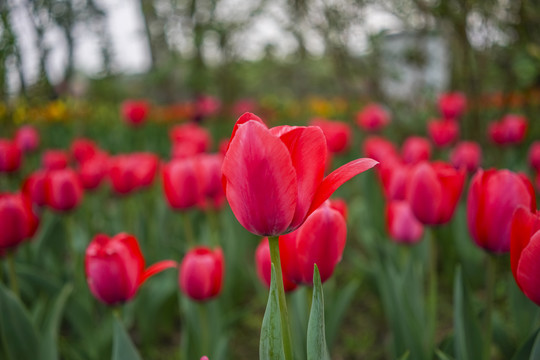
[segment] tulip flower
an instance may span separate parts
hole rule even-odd
[[[399,243],[410,244],[414,244],[421,240],[424,228],[421,222],[418,221],[414,215],[408,202],[406,201],[392,201],[386,205],[386,224],[387,230],[393,240]]]
[[[20,165],[21,165],[22,155],[21,149],[17,146],[16,142],[10,140],[4,139],[0,139],[0,173],[4,172],[7,173],[13,172],[19,169]]]
[[[97,145],[91,140],[83,138],[76,138],[72,143],[70,149],[71,154],[74,159],[80,164],[90,159],[96,155],[99,151]]]
[[[438,161],[432,163],[422,162],[413,167],[409,176],[407,187],[407,199],[414,214],[420,222],[426,225],[439,225],[447,223],[452,217],[459,199],[462,192],[465,179],[465,169],[457,170],[449,164]]]
[[[451,92],[449,93],[445,93],[440,95],[438,102],[439,109],[444,119],[452,120],[461,117],[465,110],[467,105],[467,100],[464,94],[460,92]]]
[[[255,254],[255,262],[257,274],[261,282],[266,285],[267,288],[270,288],[271,278],[271,259],[269,243],[268,238],[263,238],[257,247]],[[285,276],[283,276],[283,283],[285,292],[290,292],[296,289],[297,285]],[[284,246],[282,241],[280,244],[280,255],[282,258],[285,256],[281,255],[282,254]],[[283,263],[282,265],[282,271],[283,269]]]
[[[146,101],[142,100],[127,100],[122,103],[121,108],[121,114],[124,120],[128,125],[137,126],[141,125],[145,121],[149,111],[150,105]]]
[[[401,161],[398,151],[394,144],[390,141],[384,138],[377,136],[369,136],[364,142],[363,147],[363,151],[364,155],[377,161],[382,163],[391,161],[392,162],[396,161],[399,162]]]
[[[195,157],[189,157],[191,158],[176,159],[163,166],[162,177],[163,187],[168,203],[172,209],[179,210],[187,210],[197,205],[201,200],[201,184],[199,183],[198,166]]]
[[[38,170],[29,175],[23,182],[22,191],[33,203],[39,206],[43,206],[46,205],[46,197],[45,188],[47,173],[46,171]]]
[[[222,250],[219,248],[212,250],[208,247],[200,246],[192,249],[186,254],[180,266],[179,277],[179,285],[184,294],[196,301],[206,301],[218,296],[222,288],[224,273],[224,260]]]
[[[462,167],[466,169],[470,174],[476,171],[480,165],[482,156],[482,152],[480,147],[478,143],[470,141],[464,141],[457,144],[450,154],[450,161],[454,167],[458,169]]]
[[[412,136],[408,138],[403,144],[401,152],[403,161],[407,164],[414,164],[418,163],[422,161],[428,161],[431,156],[431,145],[429,141],[425,138],[416,136]]]
[[[446,120],[431,120],[428,124],[428,132],[430,137],[434,144],[438,147],[444,147],[449,145],[457,139],[459,135],[459,127],[457,122]]]
[[[21,127],[16,131],[15,135],[14,140],[18,147],[24,152],[28,152],[36,150],[39,145],[40,139],[39,134],[35,128],[29,125],[26,125]]]
[[[380,130],[385,127],[389,124],[391,119],[389,114],[381,105],[375,104],[370,104],[365,107],[357,114],[356,121],[359,126],[363,129],[367,131],[376,131]]]
[[[488,251],[496,253],[504,253],[510,251],[510,239],[511,221],[515,210],[520,206],[524,206],[532,211],[536,210],[536,201],[533,187],[530,181],[523,175],[517,174],[507,170],[489,170],[485,171],[480,169],[472,178],[467,199],[467,217],[468,227],[472,237],[478,246]]]
[[[194,123],[187,123],[187,124],[176,126],[171,130],[169,134],[173,144],[173,158],[178,158],[189,157],[197,154],[206,152],[210,149],[212,141],[211,136],[207,130]]]
[[[16,248],[22,241],[33,236],[38,226],[38,219],[32,210],[32,206],[30,200],[25,196],[19,193],[0,193],[0,230],[0,250],[5,251]]]
[[[42,167],[46,170],[59,170],[64,169],[68,166],[69,158],[68,153],[63,150],[46,150],[42,156]]]
[[[502,145],[512,145],[521,143],[524,140],[528,126],[527,119],[523,116],[511,114],[504,116],[499,122],[492,122],[489,126],[488,131],[490,138],[495,144]]]
[[[127,302],[134,297],[140,286],[150,277],[166,269],[178,266],[176,262],[168,260],[159,262],[145,269],[145,261],[136,238],[126,233],[121,233],[111,238],[103,234],[97,235],[87,247],[85,257],[85,269],[87,282],[91,292],[100,301],[108,305],[115,305]]]
[[[221,106],[221,101],[217,98],[213,96],[207,95],[200,95],[196,98],[194,106],[195,112],[194,117],[196,121],[199,121],[206,117],[214,115],[220,110]]]
[[[531,145],[529,149],[528,156],[528,162],[531,168],[532,168],[538,172],[539,170],[540,172],[540,141],[536,141],[531,144]]]
[[[343,122],[335,121],[331,121],[324,119],[317,118],[310,121],[310,126],[316,126],[320,127],[323,132],[325,136],[329,153],[341,153],[349,149],[351,141],[351,130],[348,124]]]
[[[341,213],[341,214],[347,222],[348,216],[348,206],[345,200],[340,198],[335,198],[333,199],[329,199],[329,206],[334,209]]]
[[[151,185],[157,172],[159,160],[156,155],[149,153],[132,153],[115,156],[109,159],[109,170],[108,174],[113,189],[117,194],[124,195],[143,187]]]
[[[201,197],[199,201],[199,206],[203,209],[213,208],[214,209],[220,209],[223,205],[225,201],[225,196],[221,180],[221,170],[224,157],[220,153],[216,154],[201,154],[196,156],[197,165],[198,169],[199,183],[201,191]]]
[[[337,188],[354,176],[378,164],[372,159],[357,159],[339,168],[323,179],[326,164],[327,148],[324,135],[319,127],[298,127],[282,126],[269,129],[265,126],[261,119],[252,114],[247,113],[240,117],[234,127],[229,147],[224,160],[222,170],[223,176],[222,180],[228,202],[237,219],[248,231],[261,236],[275,236],[287,233],[296,229],[304,222],[308,215],[318,208]]]
[[[96,154],[91,158],[82,162],[78,169],[78,174],[81,181],[82,186],[87,190],[91,190],[97,188],[101,183],[107,174],[108,168],[108,157],[105,153],[101,153],[101,152]]]
[[[83,189],[78,175],[71,169],[63,169],[48,172],[45,183],[45,194],[46,204],[51,208],[58,211],[68,211],[74,209],[81,202],[83,195]]]
[[[247,98],[243,98],[245,99],[240,99],[235,102],[232,107],[232,114],[235,116],[239,116],[247,112],[252,112],[256,111],[258,106],[257,102],[253,99]]]
[[[407,185],[411,170],[411,166],[403,164],[399,162],[382,162],[378,169],[379,179],[380,179],[385,196],[390,200],[402,200],[406,199],[407,193]]]

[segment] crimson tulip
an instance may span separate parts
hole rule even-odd
[[[190,250],[185,256],[180,266],[179,277],[179,285],[184,294],[196,301],[206,301],[218,296],[222,288],[224,273],[224,260],[222,251],[219,247],[213,250],[204,246],[199,246]]]
[[[377,104],[370,104],[366,106],[357,114],[356,119],[357,124],[362,128],[367,131],[376,131],[380,130],[385,127],[389,124],[391,119],[390,115],[381,105]]]
[[[512,114],[508,114],[499,121],[497,122],[493,122],[489,125],[488,132],[493,143],[500,145],[512,145],[521,143],[524,140],[528,126],[527,119],[523,116]]]
[[[431,151],[432,151],[430,142],[426,138],[415,136],[411,136],[403,143],[401,152],[403,161],[408,164],[415,164],[422,161],[428,161],[431,156]]]
[[[387,230],[393,240],[399,243],[410,244],[414,244],[421,240],[424,228],[422,223],[418,221],[413,213],[409,204],[407,201],[392,201],[387,204],[386,211],[386,224]]]
[[[124,120],[128,125],[137,126],[141,125],[146,119],[149,112],[150,106],[147,101],[141,100],[127,100],[122,103],[121,108],[121,114]]]
[[[24,152],[28,152],[36,150],[39,145],[40,138],[39,134],[35,128],[29,125],[26,125],[21,127],[16,131],[15,135],[14,140],[18,147]]]
[[[163,166],[162,175],[163,189],[170,207],[176,210],[187,210],[197,205],[201,199],[201,185],[199,182],[198,169],[198,165],[194,157],[188,158],[176,159]]]
[[[376,161],[367,158],[354,160],[324,177],[327,154],[326,141],[320,127],[300,127],[282,126],[268,129],[261,119],[254,115],[248,113],[241,116],[236,123],[231,138],[230,144],[223,163],[222,180],[228,202],[237,219],[248,231],[261,236],[275,236],[296,230],[304,221],[315,210],[340,186],[354,176],[376,165]]]
[[[434,144],[438,147],[444,147],[449,145],[457,139],[459,135],[459,128],[458,123],[453,121],[447,120],[431,120],[428,124],[428,132],[430,137]]]
[[[0,139],[0,173],[4,172],[7,173],[13,172],[19,169],[22,159],[22,154],[21,149],[17,146],[16,142],[10,140],[4,139]]]
[[[255,262],[257,274],[262,283],[268,288],[270,287],[271,279],[271,257],[269,243],[268,238],[263,238],[257,247],[255,254]],[[297,287],[296,283],[290,280],[284,275],[283,278],[284,291],[289,292],[295,290]],[[284,247],[283,242],[280,242],[280,257],[284,257],[281,254]],[[283,269],[283,262],[282,264],[282,271]]]
[[[407,187],[407,198],[414,214],[420,222],[426,225],[439,225],[447,223],[452,217],[462,192],[465,179],[465,169],[457,170],[449,164],[437,161],[432,163],[426,162],[422,162],[413,167],[409,176]]]
[[[451,92],[449,93],[445,93],[440,95],[438,102],[439,109],[444,119],[455,119],[460,117],[465,111],[467,104],[467,100],[464,94],[460,92]]]
[[[472,178],[467,199],[467,220],[469,230],[476,244],[483,249],[496,253],[504,253],[510,251],[510,238],[511,222],[514,211],[520,206],[524,206],[534,211],[536,207],[536,201],[533,187],[530,181],[523,175],[514,173],[508,170],[497,170],[493,169],[485,171],[480,168]]]
[[[20,193],[0,193],[0,230],[0,250],[5,251],[16,248],[22,241],[33,236],[38,226],[38,219],[32,210],[32,205],[29,199]]]
[[[471,141],[462,141],[456,145],[450,154],[450,161],[454,167],[459,168],[464,167],[467,171],[471,173],[476,171],[480,165],[482,156],[482,152],[480,147],[478,143]]]
[[[532,168],[538,172],[539,170],[540,172],[540,141],[536,141],[531,144],[531,145],[529,149],[528,156],[528,162],[531,168]]]
[[[351,141],[351,130],[348,124],[344,122],[327,120],[325,119],[317,118],[311,120],[309,126],[316,126],[320,127],[323,132],[325,136],[329,152],[334,153],[341,153],[349,149]]]
[[[68,165],[69,160],[69,156],[67,152],[63,150],[56,150],[50,149],[52,150],[47,150],[43,153],[42,158],[42,167],[47,170],[58,170],[65,169]]]
[[[45,187],[47,175],[47,172],[42,170],[37,170],[29,175],[23,182],[22,191],[33,203],[39,206],[43,206],[46,205],[46,196]]]
[[[100,301],[108,305],[115,305],[127,302],[134,297],[140,286],[150,277],[166,269],[178,266],[176,262],[168,260],[159,262],[145,269],[145,261],[136,238],[129,234],[121,233],[111,238],[103,234],[96,235],[87,248],[85,255],[85,269],[87,282],[91,292]]]
[[[47,206],[58,211],[68,211],[74,209],[81,202],[83,195],[83,189],[79,178],[74,170],[67,168],[65,169],[50,171],[47,174],[45,182],[45,197]]]

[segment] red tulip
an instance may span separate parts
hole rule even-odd
[[[179,159],[173,160],[164,166],[162,173],[163,188],[170,207],[176,210],[187,210],[197,205],[201,199],[201,185],[199,182],[198,169],[198,165],[194,157]]]
[[[195,103],[195,116],[197,120],[210,116],[215,115],[219,111],[221,107],[221,103],[219,99],[215,97],[208,95],[201,95],[196,98]]]
[[[426,225],[440,225],[448,222],[452,217],[461,194],[463,188],[465,177],[465,173],[464,169],[458,170],[454,169],[451,165],[439,161],[431,163],[422,162],[413,167],[410,174],[407,189],[407,198],[414,214],[420,222]]]
[[[107,174],[108,168],[108,156],[104,153],[99,153],[95,154],[92,158],[81,163],[78,170],[79,177],[82,185],[84,189],[91,190],[97,188],[101,183]]]
[[[327,150],[325,138],[319,127],[296,127],[284,126],[268,129],[261,119],[252,114],[247,113],[239,118],[233,130],[229,147],[225,157],[222,170],[223,176],[222,180],[230,207],[238,220],[248,231],[263,236],[275,236],[295,230],[303,223],[308,215],[316,209],[340,186],[354,176],[378,164],[372,159],[358,159],[339,168],[323,179],[326,164]]]
[[[37,149],[39,145],[40,139],[39,134],[35,128],[29,125],[26,125],[19,128],[16,132],[14,140],[18,147],[24,152],[29,152]]]
[[[387,126],[390,122],[390,114],[381,106],[377,104],[370,104],[365,107],[357,114],[356,121],[358,125],[362,128],[367,131],[377,131]]]
[[[221,181],[221,170],[224,157],[220,154],[199,154],[196,158],[198,168],[199,184],[201,191],[201,197],[199,202],[199,206],[204,209],[212,208],[217,210],[221,208],[226,200]]]
[[[450,161],[454,167],[459,168],[463,167],[464,168],[471,173],[476,171],[480,165],[482,156],[482,152],[480,147],[478,143],[470,141],[464,141],[457,144],[450,154]]]
[[[151,153],[133,153],[129,154],[118,155],[109,159],[109,170],[108,174],[113,190],[118,194],[123,195],[147,186],[151,185],[156,175],[159,163],[157,156]]]
[[[14,141],[9,140],[5,139],[0,139],[0,173],[5,172],[13,172],[19,169],[21,162],[22,158],[22,154],[21,150]]]
[[[135,173],[137,177],[138,187],[146,187],[151,186],[156,176],[158,170],[159,164],[159,158],[155,154],[148,152],[140,152],[138,153],[132,153],[131,156],[133,159],[133,161],[136,165],[136,169]]]
[[[68,153],[63,150],[46,150],[42,156],[42,167],[47,170],[59,170],[64,169],[68,166],[69,158]]]
[[[528,160],[530,167],[537,171],[537,172],[540,171],[540,141],[536,141],[531,144],[531,145],[529,149],[528,156]]]
[[[255,262],[257,274],[262,283],[266,285],[266,287],[270,288],[271,278],[271,257],[268,238],[263,238],[257,247],[255,254]],[[284,275],[283,277],[284,291],[289,292],[295,290],[298,286]],[[284,257],[281,254],[283,252],[282,248],[284,248],[281,241],[279,245],[280,250],[280,257]],[[282,272],[283,270],[283,263],[282,266]]]
[[[490,170],[484,171],[479,169],[472,179],[467,200],[467,217],[469,230],[476,244],[483,249],[496,253],[502,253],[510,251],[510,237],[511,221],[514,211],[521,205],[532,210],[536,209],[536,200],[532,184],[525,176],[514,173],[508,170]]]
[[[314,263],[318,266],[322,283],[332,276],[336,265],[340,262],[346,242],[347,232],[345,219],[340,212],[330,207],[328,203],[325,203],[311,214],[299,229],[291,233],[280,236],[279,241],[283,272],[285,277],[299,284],[313,285],[313,279]]]
[[[5,251],[16,248],[23,240],[33,237],[38,225],[38,219],[32,210],[32,206],[29,199],[19,193],[0,193],[0,250]]]
[[[390,164],[382,162],[378,172],[385,196],[390,200],[402,200],[406,199],[407,193],[407,185],[411,171],[411,166],[402,164],[397,162]]]
[[[423,227],[422,223],[418,221],[414,215],[408,202],[406,201],[391,201],[386,208],[386,224],[387,230],[393,240],[399,243],[410,244],[414,244],[421,240],[423,233]]]
[[[426,138],[414,136],[410,136],[403,144],[402,149],[402,158],[405,163],[410,164],[414,164],[418,163],[422,161],[428,161],[431,156],[431,144]]]
[[[93,157],[99,152],[98,146],[91,140],[83,138],[77,138],[72,142],[70,150],[72,156],[79,164],[91,159]]]
[[[347,222],[348,216],[348,206],[345,200],[340,198],[335,198],[333,199],[329,199],[329,206],[334,209],[341,213],[341,214]]]
[[[444,147],[449,145],[457,139],[459,135],[459,127],[457,122],[446,120],[431,120],[428,124],[428,130],[430,137],[434,144],[438,147]]]
[[[23,182],[22,191],[33,203],[39,206],[43,206],[46,205],[46,197],[45,188],[47,173],[46,171],[38,170],[29,175]]]
[[[349,149],[351,141],[351,130],[348,124],[343,122],[335,121],[331,121],[324,119],[317,118],[312,120],[311,120],[309,125],[314,126],[320,127],[323,132],[325,136],[329,152],[334,153],[340,153],[345,151]]]
[[[206,152],[210,149],[212,140],[208,131],[194,123],[187,123],[187,124],[176,126],[170,131],[170,137],[173,143],[173,158],[178,158],[187,157]]]
[[[83,190],[78,175],[71,169],[62,169],[48,172],[45,182],[45,194],[46,204],[51,208],[58,211],[68,211],[74,209],[81,202],[83,195]]]
[[[492,122],[489,126],[488,130],[491,140],[495,143],[501,145],[512,145],[521,143],[525,137],[528,125],[527,120],[524,116],[510,114],[505,116],[498,122]]]
[[[134,297],[139,287],[150,277],[168,268],[178,266],[174,261],[161,261],[145,269],[145,261],[135,237],[124,232],[111,238],[103,234],[97,235],[88,246],[85,257],[85,269],[88,286],[95,297],[102,302],[108,305],[114,305],[126,302]]]
[[[209,247],[200,246],[192,249],[187,253],[181,263],[179,275],[179,285],[184,294],[196,301],[205,301],[218,296],[222,288],[224,273],[224,260],[222,251],[219,247],[212,251]]]
[[[370,136],[364,141],[363,148],[363,152],[366,157],[372,158],[377,161],[382,163],[387,162],[401,162],[400,157],[397,149],[394,144],[390,141],[384,138],[377,136]]]
[[[142,100],[127,100],[122,103],[121,108],[121,113],[124,120],[128,125],[138,126],[142,124],[146,119],[149,112],[150,105],[146,101]]]
[[[438,102],[439,109],[444,119],[455,119],[461,117],[465,110],[467,104],[467,100],[464,94],[460,92],[452,92],[450,93],[445,93],[440,95]]]

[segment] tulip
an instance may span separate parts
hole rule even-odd
[[[25,196],[19,193],[0,193],[0,230],[0,250],[5,251],[16,248],[22,241],[33,236],[38,226],[38,219],[32,210],[32,206],[30,200]]]
[[[210,149],[212,140],[208,131],[194,123],[187,123],[187,124],[176,126],[171,130],[169,134],[173,144],[173,158],[180,158],[192,156],[201,153],[206,152]]]
[[[22,191],[33,203],[39,206],[43,206],[46,205],[46,197],[45,188],[47,173],[46,171],[38,170],[29,175],[23,182]]]
[[[192,249],[186,254],[180,266],[179,277],[179,285],[184,294],[196,301],[206,301],[218,296],[222,288],[224,273],[224,260],[222,251],[219,247],[212,251],[209,247],[200,246]]]
[[[405,163],[410,164],[414,164],[418,163],[422,161],[428,161],[431,156],[431,145],[429,141],[423,137],[411,136],[403,143],[402,150],[402,158]]]
[[[103,234],[97,235],[87,247],[85,257],[85,269],[88,286],[95,297],[102,302],[108,305],[115,305],[127,302],[134,297],[139,287],[150,277],[166,269],[178,266],[174,261],[161,261],[145,269],[145,261],[136,238],[126,233],[121,233],[111,238]]]
[[[459,127],[457,122],[446,120],[431,120],[428,124],[428,130],[430,137],[434,144],[438,147],[444,147],[449,145],[455,141],[459,135]]]
[[[90,159],[96,155],[99,151],[97,145],[91,140],[83,138],[77,138],[72,142],[70,150],[72,157],[80,164]]]
[[[189,158],[176,159],[167,164],[163,167],[162,176],[163,187],[166,198],[171,208],[177,210],[186,210],[191,208],[198,204],[201,198],[201,185],[199,182],[197,163],[194,157]]]
[[[218,98],[208,95],[198,95],[195,101],[195,120],[198,121],[209,116],[215,115],[219,111],[221,107],[221,102]]]
[[[258,106],[256,101],[252,99],[246,98],[244,99],[240,99],[236,101],[233,105],[232,110],[232,114],[235,116],[239,116],[247,112],[255,112]]]
[[[317,118],[310,121],[310,126],[316,126],[320,127],[323,132],[325,136],[329,153],[341,153],[349,149],[351,141],[351,130],[348,124],[343,122],[335,121],[331,121],[324,119]]]
[[[135,174],[137,178],[138,186],[141,187],[146,187],[151,186],[156,176],[158,170],[159,164],[159,158],[155,154],[148,152],[140,152],[131,154],[132,159],[133,157],[133,162],[136,166]]]
[[[91,190],[97,188],[101,183],[107,174],[108,166],[108,156],[104,153],[98,153],[88,160],[81,163],[78,170],[78,174],[81,181],[82,186],[87,190]]]
[[[537,171],[537,172],[540,171],[540,141],[536,141],[531,144],[531,145],[529,149],[528,156],[528,160],[530,167]]]
[[[14,140],[18,147],[24,152],[29,152],[37,149],[39,145],[40,139],[39,135],[36,129],[29,125],[25,125],[18,129],[16,132]]]
[[[150,106],[146,101],[142,100],[127,100],[122,103],[121,108],[121,113],[124,120],[128,125],[139,126],[145,121],[149,111]]]
[[[199,201],[199,206],[203,209],[213,208],[214,209],[220,209],[223,205],[225,201],[225,196],[221,180],[221,170],[224,157],[220,154],[201,154],[196,157],[198,170],[199,184],[201,191],[201,197]]]
[[[519,144],[524,140],[528,126],[527,119],[523,116],[510,114],[505,116],[498,122],[492,122],[489,126],[488,130],[491,140],[498,145],[508,145]]]
[[[141,188],[151,185],[157,172],[159,160],[156,155],[149,153],[132,153],[115,156],[109,159],[109,170],[108,174],[113,189],[117,194],[124,195]]]
[[[450,154],[450,161],[454,167],[458,169],[462,167],[466,169],[470,173],[475,172],[480,165],[482,156],[482,152],[480,147],[478,143],[470,141],[464,141],[457,144]]]
[[[432,163],[422,162],[413,167],[409,176],[407,187],[407,198],[414,214],[420,222],[426,225],[439,225],[447,223],[452,217],[461,194],[465,179],[465,169],[457,170],[450,165],[443,162],[438,161]]]
[[[74,209],[81,202],[83,195],[83,189],[79,178],[73,169],[63,169],[48,172],[45,183],[45,194],[46,204],[51,208],[58,211],[68,211]]]
[[[336,210],[341,213],[341,214],[347,222],[348,216],[348,206],[345,200],[340,198],[337,198],[333,199],[329,199],[329,206],[335,210]]]
[[[47,170],[59,170],[64,169],[68,166],[69,158],[68,154],[63,150],[46,150],[42,156],[42,167]]]
[[[533,187],[530,181],[523,175],[517,174],[507,170],[497,170],[493,169],[485,171],[480,169],[472,178],[467,199],[467,217],[468,227],[473,239],[478,246],[488,251],[496,253],[504,253],[510,251],[510,238],[511,222],[514,211],[520,206],[524,206],[532,210],[536,209],[536,201]]]
[[[377,104],[370,104],[365,107],[357,114],[356,121],[358,125],[362,128],[367,131],[376,131],[380,130],[385,127],[390,123],[390,114],[381,106]]]
[[[268,129],[261,119],[252,114],[247,113],[240,117],[234,127],[229,147],[224,160],[222,170],[223,176],[222,180],[228,202],[237,219],[248,231],[261,236],[275,236],[295,230],[304,222],[308,215],[318,208],[337,188],[354,176],[378,164],[372,159],[358,159],[339,168],[323,179],[326,164],[327,150],[325,138],[319,127],[296,127],[284,126]]]
[[[444,119],[455,119],[461,117],[465,110],[467,105],[467,100],[464,94],[460,92],[452,92],[450,93],[445,93],[440,95],[438,102],[439,109]]]
[[[424,229],[422,223],[418,221],[414,215],[408,202],[406,201],[391,201],[386,208],[386,224],[387,230],[393,240],[399,243],[410,244],[414,244],[421,240]]]
[[[0,139],[0,173],[4,172],[7,173],[13,172],[19,169],[20,165],[21,165],[22,155],[21,149],[18,147],[16,143],[10,140],[4,139]]]
[[[263,238],[257,247],[255,254],[255,262],[257,274],[262,283],[266,285],[267,288],[270,288],[271,278],[271,259],[269,243],[268,238]],[[297,287],[297,285],[285,276],[283,276],[283,283],[285,291],[288,292],[295,290]],[[282,241],[280,244],[280,254],[283,252],[284,246]],[[283,269],[283,263],[282,266],[282,271]],[[284,255],[279,255],[282,257]]]
[[[394,144],[390,141],[384,138],[377,136],[370,136],[364,141],[363,148],[363,152],[366,157],[372,158],[377,161],[382,163],[387,162],[401,161],[398,151]]]
[[[379,178],[381,182],[385,196],[390,200],[402,200],[406,199],[407,193],[407,183],[410,175],[411,167],[410,165],[401,164],[400,162],[388,163],[382,162],[378,169]]]

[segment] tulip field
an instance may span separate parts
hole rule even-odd
[[[330,116],[307,106],[299,113],[250,99],[230,106],[208,94],[191,103],[167,107],[142,98],[92,104],[81,99],[56,100],[39,108],[26,107],[23,119],[9,109],[0,113],[0,359],[19,360],[167,359],[196,360],[256,359],[287,360],[345,359],[476,360],[499,359],[540,359],[540,219],[536,195],[540,190],[540,111],[536,102],[526,109],[491,107],[456,90],[433,97],[414,108],[359,100],[340,106],[325,100],[336,109]],[[479,109],[479,122],[468,116]]]

